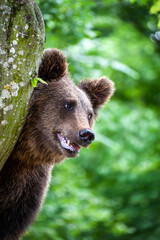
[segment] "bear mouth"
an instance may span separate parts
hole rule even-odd
[[[67,138],[68,137],[63,136],[63,133],[59,132],[57,132],[57,136],[59,141],[62,148],[68,151],[68,152],[73,154],[76,155],[78,154],[81,148],[81,147],[73,142],[70,142],[72,141]]]

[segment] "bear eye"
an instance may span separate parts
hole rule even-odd
[[[93,115],[92,114],[91,112],[88,116],[88,120],[90,121]]]
[[[68,110],[72,110],[74,108],[74,104],[71,102],[67,102],[66,104],[65,102],[64,108]]]

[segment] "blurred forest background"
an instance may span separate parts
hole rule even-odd
[[[160,10],[160,1],[138,0],[37,0],[45,21],[46,29],[46,47],[56,47],[64,51],[68,59],[71,76],[76,82],[84,78],[95,78],[106,75],[115,82],[116,90],[114,97],[99,113],[99,119],[95,125],[96,141],[87,149],[82,149],[79,158],[67,160],[54,168],[50,189],[38,219],[22,240],[143,240],[160,240],[160,234],[160,110],[159,112],[160,100],[160,19],[158,14]]]

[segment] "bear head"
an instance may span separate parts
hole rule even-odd
[[[36,88],[34,88],[30,104],[30,108],[28,116],[28,123],[32,129],[32,143],[40,153],[52,157],[56,163],[67,157],[74,157],[78,155],[81,147],[88,147],[95,137],[92,130],[93,124],[96,118],[98,109],[106,102],[107,102],[114,92],[114,83],[106,77],[102,77],[98,79],[82,80],[77,87],[70,78],[67,66],[66,58],[62,52],[56,49],[47,49],[44,54],[39,68],[39,77],[46,81],[47,85],[39,82]]]

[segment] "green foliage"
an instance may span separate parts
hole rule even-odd
[[[67,1],[69,0],[55,0],[57,1],[50,0],[46,1],[40,0],[38,2],[44,18],[47,33],[47,37],[51,43],[52,44],[54,43],[52,42],[57,42],[57,47],[61,48],[65,46],[66,46],[67,41],[69,44],[76,44],[77,42],[85,37],[94,37],[96,33],[92,31],[92,23],[87,21],[90,19],[91,15],[91,8],[94,4],[95,3],[91,0],[87,0],[87,4],[86,5],[86,0],[82,0],[78,1],[73,0]]]
[[[154,3],[150,9],[150,12],[153,14],[157,14],[158,16],[158,26],[160,29],[160,13],[159,15],[160,11],[160,0],[156,1],[154,1]]]
[[[149,10],[154,3],[148,0],[130,1],[122,0],[80,1],[65,0],[47,1],[39,0],[39,4],[46,22],[46,47],[59,47],[66,53],[72,78],[77,82],[84,78],[95,78],[106,75],[115,81],[116,93],[109,103],[100,111],[99,118],[95,126],[96,139],[88,149],[82,149],[79,158],[67,160],[63,163],[55,167],[49,191],[44,205],[36,223],[31,228],[23,240],[37,240],[41,239],[50,240],[99,240],[103,239],[114,240],[158,240],[160,236],[160,209],[159,204],[160,192],[159,188],[160,174],[160,144],[160,125],[159,121],[160,87],[159,81],[160,71],[160,54],[159,41],[151,37],[158,29],[156,16],[149,14]]]
[[[131,3],[139,2],[138,3],[143,5],[144,4],[150,3],[150,12],[151,14],[155,14],[158,15],[158,26],[160,29],[160,13],[159,15],[160,11],[160,0],[155,0],[157,1],[153,0],[130,0]]]

